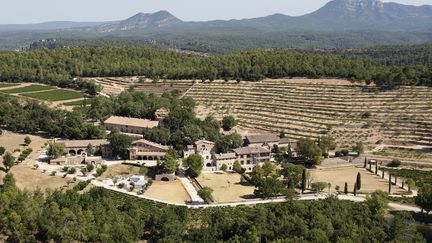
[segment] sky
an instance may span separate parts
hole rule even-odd
[[[96,21],[123,20],[139,12],[149,13],[161,10],[167,10],[179,18],[185,21],[197,21],[223,19],[240,19],[245,18],[260,17],[276,13],[280,13],[293,16],[301,15],[315,11],[327,3],[330,0],[0,0],[0,24],[20,24],[37,23],[49,21]],[[412,5],[432,5],[432,0],[384,0],[384,2],[394,2]]]

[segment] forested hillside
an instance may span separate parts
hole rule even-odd
[[[246,242],[250,243],[279,241],[312,242],[423,242],[422,236],[416,232],[414,223],[410,215],[396,215],[394,221],[388,223],[383,214],[382,198],[374,197],[366,203],[357,203],[328,199],[322,201],[300,202],[293,201],[285,203],[261,205],[254,207],[219,208],[191,210],[184,207],[172,207],[113,192],[98,188],[86,193],[78,193],[79,188],[65,192],[57,191],[45,195],[39,191],[33,193],[23,192],[17,188],[12,174],[8,174],[4,179],[4,183],[0,188],[0,236],[8,242],[46,242],[50,241],[63,242],[135,242],[139,240],[145,240],[149,242]]]
[[[368,59],[346,58],[335,55],[329,55],[307,54],[295,51],[265,51],[261,50],[209,57],[195,56],[157,49],[134,47],[109,47],[105,48],[91,48],[57,49],[53,51],[11,52],[0,52],[0,81],[29,81],[53,83],[66,80],[70,80],[75,77],[112,76],[125,76],[142,75],[152,78],[183,79],[200,79],[205,80],[226,79],[249,80],[254,81],[266,78],[299,77],[309,77],[314,78],[327,77],[348,78],[346,79],[372,81],[381,86],[416,85],[431,85],[432,68],[423,65],[407,66],[384,66]]]
[[[419,65],[432,66],[432,45],[405,45],[403,46],[381,46],[365,48],[343,49],[325,49],[303,50],[299,50],[307,53],[314,54],[332,54],[344,57],[360,58],[361,59],[367,58],[379,63],[379,64],[388,66],[397,65]]]

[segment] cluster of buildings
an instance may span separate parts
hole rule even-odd
[[[286,138],[280,138],[279,136],[270,134],[261,134],[259,135],[249,135],[245,137],[243,147],[237,148],[225,153],[217,153],[215,143],[207,140],[200,140],[191,145],[188,145],[183,151],[184,159],[193,154],[198,154],[202,156],[204,161],[204,170],[209,171],[219,171],[225,164],[228,171],[234,170],[234,164],[237,160],[246,172],[252,171],[253,167],[268,160],[273,161],[272,148],[276,145],[280,147],[288,147],[290,141]],[[112,150],[108,140],[73,140],[69,141],[59,141],[64,143],[69,156],[50,161],[59,164],[65,164],[69,165],[85,163],[90,163],[99,164],[104,158],[112,158]],[[159,109],[156,114],[157,120],[152,120],[113,116],[107,119],[104,124],[108,130],[118,129],[122,132],[137,135],[141,135],[147,129],[159,126],[159,121],[169,113],[166,109]],[[144,139],[140,139],[133,142],[128,151],[129,160],[148,161],[163,160],[170,147],[152,142]],[[295,144],[291,144],[291,153],[295,155]],[[87,151],[90,145],[94,151],[91,155]]]
[[[254,135],[246,136],[245,141],[245,146],[235,149],[227,153],[216,153],[216,147],[214,142],[203,140],[196,141],[193,145],[189,145],[184,149],[183,154],[185,158],[193,154],[198,154],[202,156],[204,160],[204,170],[209,171],[216,171],[221,170],[221,167],[225,164],[228,171],[233,171],[235,161],[238,161],[243,169],[247,172],[251,172],[256,165],[261,164],[268,160],[273,162],[272,148],[276,145],[280,147],[286,147],[290,144],[288,139],[269,134],[263,134],[261,135]],[[291,152],[295,154],[295,146],[293,143],[291,147]]]

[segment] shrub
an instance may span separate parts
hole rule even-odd
[[[55,176],[57,172],[58,171],[53,171],[49,174],[52,176]]]
[[[89,183],[88,181],[82,181],[78,183],[76,183],[78,184],[73,187],[73,190],[77,191],[81,191],[84,190]]]
[[[28,136],[27,135],[24,139],[24,142],[27,146],[31,144],[32,141],[30,137]]]
[[[389,167],[399,167],[401,165],[401,161],[397,159],[392,160],[391,162],[386,165]]]
[[[226,164],[224,164],[220,167],[220,171],[221,170],[225,172],[228,170],[226,169],[228,169]]]
[[[69,167],[65,166],[62,168],[62,172],[67,172],[69,169]]]
[[[363,113],[362,112],[361,117],[363,119],[367,119],[371,117],[371,113],[368,111],[367,111]]]
[[[94,169],[94,165],[92,164],[88,164],[86,165],[86,169],[89,173],[90,172]]]
[[[70,174],[75,174],[76,172],[76,168],[72,167],[68,169],[67,173]]]
[[[315,182],[311,184],[311,187],[312,191],[322,192],[327,186],[329,184],[325,182]]]
[[[341,149],[341,155],[344,156],[348,156],[349,152],[347,149],[343,149],[342,151]]]
[[[4,147],[0,147],[0,156],[1,156],[5,153],[6,149]]]

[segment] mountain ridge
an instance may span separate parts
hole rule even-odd
[[[432,32],[432,5],[413,6],[396,3],[384,3],[379,0],[334,0],[327,3],[322,7],[314,12],[299,16],[291,16],[279,13],[257,18],[224,20],[198,21],[184,21],[178,18],[166,10],[162,10],[154,13],[139,13],[124,20],[117,21],[85,22],[57,21],[31,25],[0,25],[0,30],[42,30],[65,29],[84,30],[88,32],[93,31],[97,33],[109,33],[123,31],[147,30],[166,29],[174,26],[180,30],[183,28],[238,28],[265,29],[271,27],[279,28],[283,31],[290,30],[335,31],[368,30],[399,31],[423,31]]]

